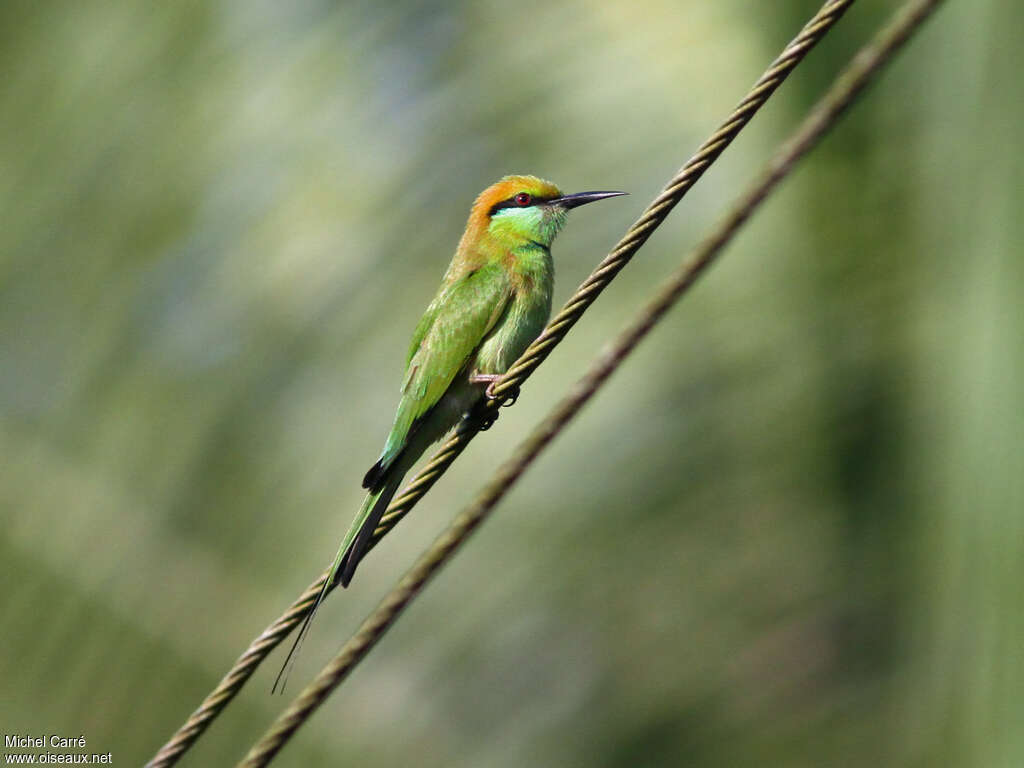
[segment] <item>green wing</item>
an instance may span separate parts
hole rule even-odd
[[[409,352],[402,394],[392,429],[379,462],[382,471],[396,458],[406,444],[409,432],[416,420],[425,415],[441,398],[455,377],[501,318],[511,295],[511,288],[505,271],[498,265],[486,265],[445,286],[428,308],[414,333]]]

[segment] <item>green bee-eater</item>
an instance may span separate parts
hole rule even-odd
[[[416,328],[411,341],[395,419],[381,455],[362,480],[369,493],[340,545],[330,576],[296,640],[297,645],[322,598],[336,577],[347,587],[382,516],[406,473],[430,445],[442,438],[479,399],[489,395],[489,388],[541,332],[551,314],[553,267],[550,246],[574,207],[626,193],[600,191],[563,195],[555,185],[534,176],[514,175],[505,177],[482,192],[473,205],[464,234],[439,289]]]

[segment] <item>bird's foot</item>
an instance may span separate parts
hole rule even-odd
[[[518,398],[520,391],[518,386],[514,388],[505,394],[500,396],[495,394],[495,388],[502,380],[502,375],[496,374],[474,374],[469,377],[470,384],[487,384],[485,391],[485,397],[489,400],[494,400],[501,399],[500,407],[505,407],[513,405]]]
[[[485,391],[485,396],[490,400],[494,400],[501,399],[500,407],[506,407],[511,406],[517,401],[520,394],[520,388],[517,386],[502,395],[496,395],[494,391],[495,385],[499,382],[495,381],[490,383]]]

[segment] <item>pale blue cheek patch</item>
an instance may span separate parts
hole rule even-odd
[[[541,208],[534,206],[524,208],[505,208],[495,213],[492,217],[489,229],[493,231],[517,232],[536,230],[541,226],[544,217]]]
[[[548,246],[566,222],[568,212],[557,208],[543,208],[535,206],[524,208],[505,208],[493,214],[488,230],[493,234],[518,236],[541,241]]]

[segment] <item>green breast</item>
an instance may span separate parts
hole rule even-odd
[[[515,251],[510,277],[513,288],[513,296],[503,316],[481,347],[477,356],[476,369],[481,373],[503,374],[540,333],[548,321],[551,310],[553,283],[553,266],[549,249],[531,244]]]

